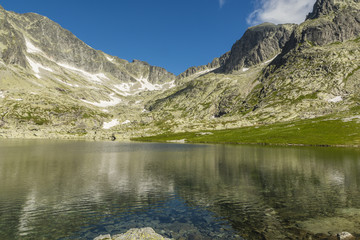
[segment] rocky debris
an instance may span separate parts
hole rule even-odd
[[[146,228],[135,228],[131,229],[125,233],[123,234],[116,235],[112,237],[108,234],[109,235],[102,235],[98,237],[97,237],[93,240],[171,240],[156,233],[152,228],[148,227]]]
[[[351,234],[347,232],[344,232],[337,234],[337,239],[340,240],[355,240],[355,237]]]

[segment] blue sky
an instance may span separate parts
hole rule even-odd
[[[306,14],[310,11],[315,0],[253,0],[249,1],[241,0],[102,0],[17,0],[2,0],[0,4],[6,9],[20,13],[35,12],[48,17],[73,33],[87,44],[94,48],[130,61],[137,59],[145,61],[152,65],[163,67],[175,74],[179,74],[189,67],[206,64],[231,49],[232,44],[240,38],[249,26],[268,21],[276,23],[295,22],[299,23],[305,18]]]

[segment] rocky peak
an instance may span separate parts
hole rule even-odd
[[[330,13],[335,13],[344,8],[360,9],[359,8],[359,6],[360,0],[317,0],[311,13],[309,13],[306,19],[313,19],[318,18],[322,16],[332,14]]]
[[[289,39],[296,25],[294,24],[283,24],[277,25],[270,23],[265,23],[249,28],[245,33],[242,38],[237,41],[232,47],[231,51],[224,54],[220,57],[215,59],[209,64],[196,67],[191,67],[177,77],[177,79],[182,79],[191,76],[196,76],[213,71],[217,73],[230,73],[244,70],[249,67],[259,64],[273,58],[281,52],[281,50]]]
[[[247,30],[241,39],[236,42],[233,46],[231,50],[228,58],[223,66],[221,71],[226,73],[230,73],[234,71],[240,71],[244,69],[260,63],[270,59],[274,57],[279,54],[286,43],[289,39],[296,25],[294,24],[287,24],[277,25],[269,23],[264,23],[257,26],[252,27]]]
[[[350,39],[358,37],[360,33],[360,0],[317,0],[314,6],[313,12],[308,15],[306,21],[296,28],[288,43],[285,47],[283,53],[286,53],[301,46],[304,47],[310,47],[316,45],[320,46],[336,42],[343,42]]]
[[[274,71],[279,67],[285,65],[288,60],[293,56],[306,49],[312,48],[316,46],[323,46],[328,44],[345,42],[345,41],[357,38],[360,36],[360,0],[317,0],[314,6],[313,12],[308,15],[306,21],[295,28],[289,40],[284,47],[280,55],[272,63],[276,68],[268,68],[267,74],[270,71]]]
[[[189,68],[179,75],[177,77],[178,80],[192,76],[196,76],[196,77],[213,71],[217,71],[219,69],[224,66],[225,63],[229,56],[229,53],[231,52],[228,52],[217,58],[214,58],[212,62],[208,63],[207,65],[195,66]]]
[[[135,59],[133,59],[132,63],[145,65],[149,65],[147,62]]]
[[[126,82],[133,81],[142,78],[151,79],[151,83],[161,83],[174,80],[175,76],[164,69],[150,66],[148,63],[136,60],[131,63],[127,61],[106,54],[92,48],[82,41],[69,31],[63,28],[58,24],[46,17],[35,13],[30,13],[20,14],[0,8],[0,58],[7,64],[19,65],[23,67],[31,70],[32,66],[27,59],[29,56],[37,61],[41,61],[44,66],[50,61],[55,63],[59,66],[68,66],[67,70],[72,69],[78,69],[93,74],[103,73],[110,75],[115,79]],[[29,51],[29,46],[34,49]]]

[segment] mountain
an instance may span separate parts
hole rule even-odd
[[[189,68],[177,77],[163,69],[137,60],[129,62],[91,48],[71,33],[47,18],[34,13],[18,14],[0,9],[0,137],[38,137],[47,138],[128,139],[133,137],[178,132],[235,128],[247,126],[258,126],[284,122],[290,123],[305,119],[333,119],[357,121],[360,117],[360,84],[359,80],[360,72],[359,42],[360,32],[359,0],[317,0],[313,10],[302,24],[286,24],[278,25],[266,23],[249,28],[227,53],[202,66]]]
[[[53,135],[62,134],[85,134],[90,129],[101,129],[105,120],[120,110],[113,107],[129,106],[129,101],[135,102],[133,107],[141,112],[144,108],[141,104],[142,99],[175,86],[175,76],[162,68],[149,65],[148,63],[136,60],[130,62],[94,49],[87,45],[70,32],[44,16],[32,13],[20,14],[6,11],[1,7],[0,12],[0,76],[1,116],[0,125],[5,135],[15,131],[19,133],[25,133],[31,130],[30,136],[42,135],[41,130],[45,130],[45,135],[53,131]]]
[[[213,71],[219,73],[230,73],[238,71],[245,71],[250,67],[261,63],[273,58],[280,53],[285,44],[289,39],[295,27],[295,24],[285,24],[277,25],[269,23],[265,23],[249,28],[244,34],[242,38],[240,39],[233,45],[231,50],[220,57],[215,59],[209,64],[197,67],[191,67],[177,77],[181,79],[195,75],[204,74]]]
[[[264,24],[251,28],[233,46],[224,65],[209,73],[196,78],[184,85],[178,90],[168,91],[169,95],[150,101],[146,108],[160,115],[166,112],[168,119],[172,119],[174,123],[172,130],[177,132],[181,129],[195,130],[208,129],[222,129],[267,124],[313,118],[339,113],[350,116],[358,116],[359,94],[359,73],[360,59],[359,51],[360,19],[359,2],[355,0],[317,0],[313,12],[309,14],[305,22],[299,25],[280,25]]]

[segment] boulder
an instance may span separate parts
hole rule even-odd
[[[109,235],[102,235],[94,239],[95,240],[105,240],[109,239],[116,240],[171,240],[156,233],[152,228],[148,227],[146,228],[134,228],[129,230],[125,233],[116,235],[112,237]]]
[[[340,240],[355,240],[355,237],[351,234],[347,232],[344,232],[337,234],[337,239]]]

